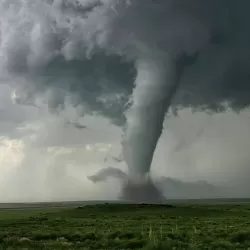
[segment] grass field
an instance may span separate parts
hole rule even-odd
[[[87,249],[91,250],[104,249],[165,249],[163,250],[173,249],[250,249],[250,204],[232,205],[176,205],[172,206],[162,205],[128,205],[104,204],[102,205],[89,205],[84,207],[72,208],[57,208],[14,210],[0,210],[0,249]]]

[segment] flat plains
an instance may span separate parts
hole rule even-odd
[[[169,201],[169,204],[133,204],[104,201],[67,202],[51,203],[1,204],[0,215],[0,249],[83,249],[87,250],[108,249],[160,249],[164,250],[175,249],[250,249],[250,203],[247,199],[237,200],[230,200],[195,200]]]

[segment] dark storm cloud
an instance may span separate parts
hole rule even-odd
[[[155,1],[107,1],[29,1],[25,2],[16,0],[11,3],[3,0],[0,3],[1,8],[0,33],[0,42],[1,70],[12,75],[12,82],[19,85],[20,91],[28,91],[34,94],[49,90],[55,93],[47,96],[50,98],[50,108],[63,107],[62,102],[68,99],[75,105],[84,105],[86,112],[94,112],[112,119],[115,123],[120,124],[124,123],[123,111],[128,107],[127,102],[132,91],[135,76],[134,59],[144,53],[144,46],[148,48],[156,48],[161,53],[171,52],[172,56],[178,57],[183,54],[191,55],[198,52],[197,60],[181,74],[180,86],[174,98],[173,105],[209,108],[215,111],[222,111],[221,103],[227,101],[236,111],[244,108],[250,104],[249,91],[250,46],[249,13],[250,3],[246,0],[238,1],[214,0],[210,1],[200,0],[185,1],[181,0]],[[60,94],[60,98],[56,98],[56,94]],[[21,75],[22,81],[18,82]]]

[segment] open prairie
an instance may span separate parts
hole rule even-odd
[[[55,203],[37,204],[36,209],[34,204],[18,204],[12,204],[12,208],[6,204],[0,211],[0,249],[112,249],[226,249],[250,249],[250,203],[239,203],[225,202],[215,203],[211,201],[202,203],[184,202],[180,203],[173,202],[169,205],[129,204],[102,203],[98,204],[92,204],[89,202],[82,203],[82,206],[77,206],[81,203],[63,203]]]

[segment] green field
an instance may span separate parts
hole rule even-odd
[[[250,249],[250,204],[234,205],[176,205],[172,206],[160,205],[112,205],[104,204],[73,208],[51,208],[40,210],[36,209],[14,210],[0,210],[0,249],[88,249],[92,250],[103,249],[162,249],[166,250],[171,249]]]

